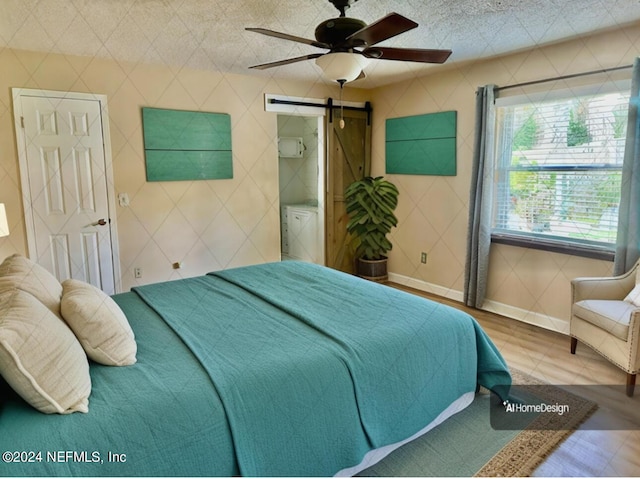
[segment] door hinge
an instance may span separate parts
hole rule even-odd
[[[24,118],[22,115],[20,118],[21,125],[21,129],[22,127],[24,130],[25,126],[24,122]]]

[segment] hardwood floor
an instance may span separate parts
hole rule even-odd
[[[510,366],[543,381],[556,385],[566,385],[569,390],[598,403],[598,410],[575,432],[568,437],[538,468],[532,475],[542,477],[605,477],[640,476],[640,384],[636,388],[635,396],[631,399],[625,395],[626,373],[611,364],[588,347],[579,343],[575,355],[571,355],[569,337],[508,318],[467,307],[457,302],[394,284],[389,285],[463,310],[475,317],[494,342]],[[595,387],[581,387],[591,384]]]

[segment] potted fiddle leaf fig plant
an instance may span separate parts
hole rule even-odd
[[[380,176],[375,178],[368,176],[349,185],[345,191],[346,210],[349,218],[346,228],[351,237],[350,245],[355,253],[356,261],[356,271],[359,276],[375,281],[384,281],[388,278],[387,271],[387,252],[393,248],[386,235],[396,226],[398,221],[394,213],[397,206],[399,193],[397,187],[392,183]]]

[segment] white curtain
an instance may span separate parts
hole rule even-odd
[[[495,85],[488,85],[483,87],[479,87],[476,93],[476,114],[474,147],[469,212],[467,243],[467,252],[465,268],[464,302],[468,306],[478,308],[482,306],[485,298],[487,281],[492,222],[493,159],[495,114],[494,109]]]
[[[623,162],[621,198],[619,212],[617,240],[614,267],[614,274],[619,275],[629,270],[640,257],[640,119],[638,113],[640,105],[640,58],[636,58],[633,65],[632,82],[628,115],[627,136],[625,146],[625,154]]]

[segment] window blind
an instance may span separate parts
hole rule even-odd
[[[579,96],[570,92],[562,96],[554,92],[554,99],[531,100],[525,97],[520,103],[510,100],[507,104],[496,107],[497,127],[494,231],[571,242],[613,245],[616,239],[617,221],[629,97],[628,92],[598,92]]]

